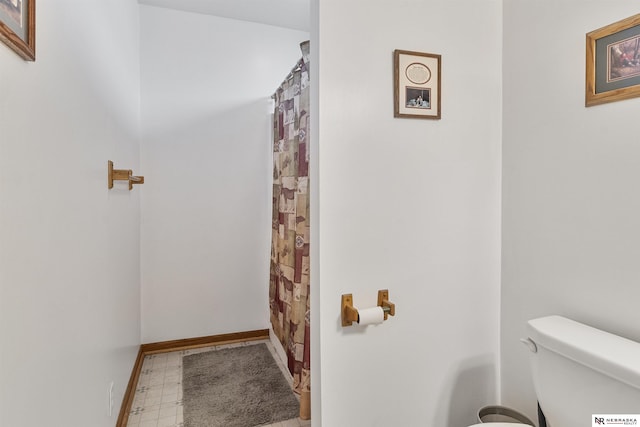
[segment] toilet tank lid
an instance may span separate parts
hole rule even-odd
[[[561,316],[554,315],[530,320],[527,326],[528,335],[536,344],[592,369],[638,389],[640,389],[640,343],[588,326]]]

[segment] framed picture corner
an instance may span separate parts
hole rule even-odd
[[[0,0],[0,40],[2,42],[26,61],[35,61],[35,16],[36,0]]]
[[[590,32],[586,34],[585,99],[585,107],[618,101],[631,98],[640,97],[640,13]]]

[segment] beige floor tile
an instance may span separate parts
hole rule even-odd
[[[159,409],[147,410],[145,409],[140,418],[140,422],[152,420],[157,421],[159,413]]]
[[[172,417],[167,417],[159,419],[157,423],[157,427],[174,427],[176,424],[176,417],[174,416]]]

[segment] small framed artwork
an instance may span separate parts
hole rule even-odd
[[[586,92],[585,103],[586,107],[640,96],[640,14],[638,14],[586,34]]]
[[[0,39],[8,46],[24,59],[30,61],[35,61],[35,0],[0,0]]]
[[[441,55],[400,50],[394,50],[394,117],[429,119],[441,119]]]

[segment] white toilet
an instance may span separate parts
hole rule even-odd
[[[522,341],[530,348],[530,367],[537,397],[549,427],[582,427],[592,425],[594,415],[599,414],[636,415],[640,416],[640,343],[629,340],[579,323],[560,316],[549,316],[528,321],[527,329],[528,337]],[[469,427],[523,427],[523,424],[497,422],[493,423],[476,424]]]

